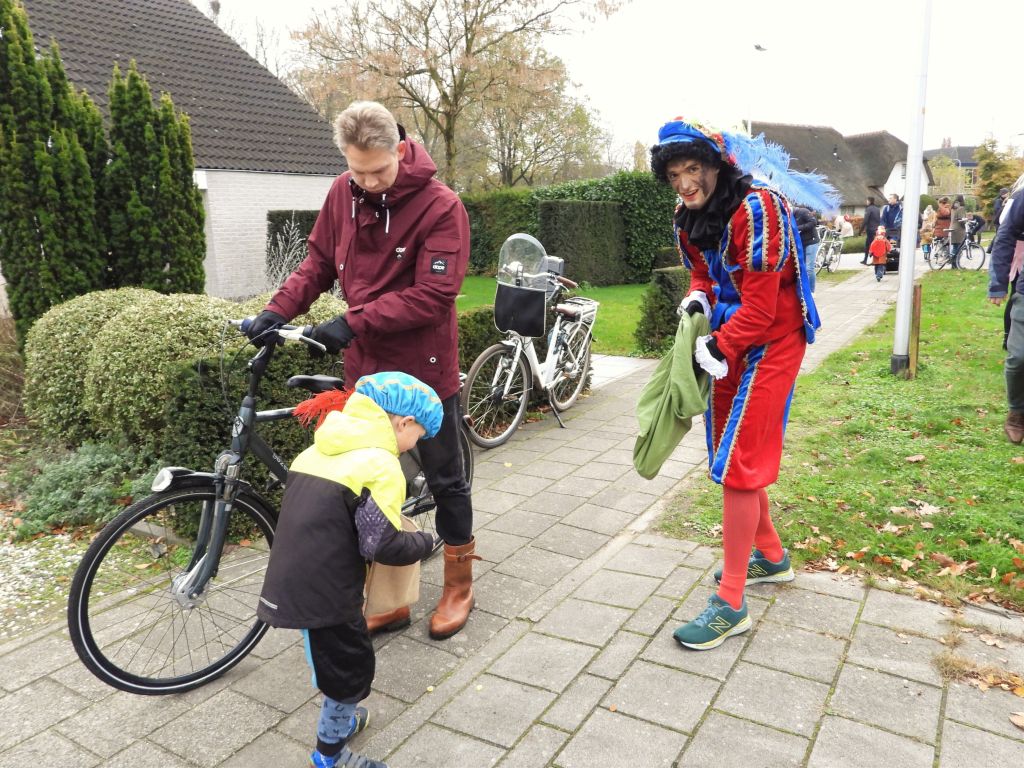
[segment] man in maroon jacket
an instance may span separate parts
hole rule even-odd
[[[422,146],[408,137],[388,109],[374,102],[355,102],[338,116],[334,135],[350,168],[335,180],[309,237],[309,254],[251,325],[248,336],[259,345],[262,334],[304,312],[337,279],[348,307],[345,313],[314,328],[313,335],[333,355],[344,349],[344,376],[350,384],[366,374],[400,369],[431,385],[443,402],[444,420],[437,436],[419,446],[427,481],[437,502],[436,525],[444,542],[444,591],[430,622],[430,636],[439,640],[450,636],[462,629],[473,606],[471,561],[475,559],[470,488],[464,474],[459,442],[459,394],[458,333],[455,303],[468,263],[470,241],[468,216],[458,196],[435,177],[436,166]],[[394,629],[409,625],[409,610],[407,606],[390,614],[367,617],[370,631]]]

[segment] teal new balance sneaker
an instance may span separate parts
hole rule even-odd
[[[748,563],[745,585],[750,585],[758,583],[778,583],[792,581],[796,578],[790,562],[788,550],[784,549],[782,559],[776,563],[768,559],[759,550],[754,549]],[[716,583],[720,583],[722,576],[722,569],[717,569],[713,575]]]
[[[735,610],[715,594],[709,598],[707,607],[697,618],[675,630],[673,636],[683,646],[697,650],[708,650],[717,647],[728,637],[745,632],[752,626],[745,601],[739,610]]]

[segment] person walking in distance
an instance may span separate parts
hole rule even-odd
[[[457,194],[435,178],[436,166],[422,145],[410,138],[388,110],[376,102],[359,101],[342,111],[335,121],[335,138],[350,168],[335,180],[309,237],[309,253],[253,322],[248,335],[257,344],[263,333],[306,311],[316,298],[338,280],[348,311],[314,328],[312,338],[324,344],[332,355],[344,350],[344,372],[347,383],[380,371],[404,371],[432,387],[442,401],[444,416],[438,435],[421,446],[420,455],[429,488],[437,502],[436,528],[444,543],[444,588],[430,622],[429,635],[436,640],[449,637],[462,629],[474,604],[472,588],[472,560],[476,560],[470,487],[465,476],[458,434],[460,428],[458,334],[455,304],[468,264],[470,241],[468,215]],[[408,606],[388,614],[366,617],[370,632],[397,629],[410,623]]]
[[[874,196],[869,196],[866,201],[866,207],[859,234],[865,236],[865,245],[864,256],[861,263],[865,265],[869,263],[870,255],[869,251],[871,242],[880,223],[880,211],[874,200]]]

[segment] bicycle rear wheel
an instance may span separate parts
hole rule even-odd
[[[962,246],[958,256],[958,262],[960,267],[964,269],[969,269],[980,270],[984,264],[986,256],[984,248],[975,242],[966,243]]]
[[[469,372],[462,394],[463,411],[470,419],[468,434],[473,443],[484,448],[496,447],[508,441],[524,418],[529,402],[532,385],[532,377],[528,365],[522,355],[515,361],[513,350],[503,344],[495,344],[484,351],[473,364]]]
[[[558,354],[556,369],[556,382],[550,390],[550,400],[553,407],[560,412],[568,409],[576,402],[585,385],[589,371],[591,339],[590,327],[582,322],[575,322],[565,330],[564,342]]]
[[[949,253],[945,246],[941,246],[937,247],[933,246],[929,261],[928,259],[929,267],[933,270],[940,270],[948,263],[949,257]]]
[[[432,554],[438,551],[444,542],[437,533],[436,524],[436,501],[431,493],[424,474],[418,448],[414,448],[401,455],[400,459],[407,483],[407,498],[402,508],[402,513],[415,520],[421,529],[432,534],[434,538]],[[462,424],[459,429],[459,444],[465,477],[468,483],[472,485],[474,466],[473,450],[468,435],[468,428]]]
[[[827,272],[834,273],[838,268],[841,252],[841,244],[835,244],[830,250],[827,256],[825,265]]]
[[[204,506],[215,504],[217,496],[212,481],[202,485],[157,493],[133,504],[105,526],[89,547],[74,576],[69,594],[68,625],[74,647],[85,666],[104,682],[122,691],[149,695],[179,693],[199,687],[231,669],[251,651],[266,632],[268,626],[255,616],[273,538],[276,516],[261,498],[245,490],[237,496],[229,525],[229,542],[220,554],[219,570],[199,597],[189,601],[174,595],[175,578],[184,574],[196,545],[192,531]]]

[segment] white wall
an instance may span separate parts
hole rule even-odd
[[[207,294],[225,298],[244,298],[267,290],[264,281],[266,248],[267,212],[271,210],[319,210],[335,177],[234,171],[205,170],[197,172],[197,181],[202,189],[206,217],[207,253],[205,263]]]
[[[900,161],[895,164],[883,188],[885,199],[881,201],[876,201],[880,208],[888,201],[888,196],[895,193],[902,198],[905,196],[906,180],[906,161]],[[927,193],[928,189],[927,180],[928,179],[927,170],[922,162],[921,175],[921,193]]]

